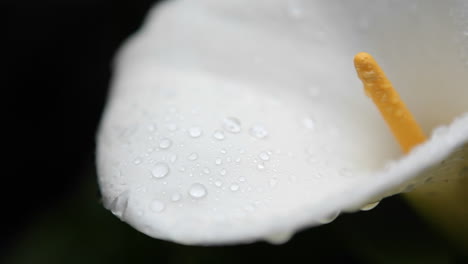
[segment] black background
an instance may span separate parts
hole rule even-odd
[[[461,254],[437,233],[433,231],[399,198],[386,199],[377,209],[368,212],[343,216],[331,224],[301,232],[285,245],[273,246],[262,242],[249,245],[207,248],[182,246],[149,238],[120,222],[100,205],[94,165],[95,134],[107,93],[113,56],[124,39],[139,27],[147,11],[154,1],[139,0],[135,1],[65,1],[7,1],[0,4],[2,27],[2,86],[5,118],[3,122],[5,165],[2,175],[1,213],[2,225],[0,263],[12,263],[230,263],[266,261],[272,263],[294,262],[325,263],[464,263]]]

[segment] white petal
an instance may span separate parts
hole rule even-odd
[[[439,177],[443,168],[437,164],[447,158],[461,168],[466,165],[466,143],[468,139],[468,91],[467,57],[459,53],[468,51],[463,30],[467,20],[459,11],[468,9],[464,1],[408,1],[390,5],[388,1],[327,2],[323,1],[206,1],[171,1],[154,10],[142,30],[120,52],[111,94],[98,137],[98,160],[99,182],[106,207],[137,229],[151,236],[187,244],[209,244],[247,242],[259,239],[281,242],[301,228],[331,221],[342,211],[352,211],[425,181],[427,177]],[[444,130],[406,156],[386,167],[387,162],[400,158],[398,147],[371,102],[365,97],[352,65],[353,54],[363,50],[375,53],[427,132],[460,116]],[[445,175],[457,177],[458,170]]]

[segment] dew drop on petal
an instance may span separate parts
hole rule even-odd
[[[238,184],[234,183],[230,186],[230,190],[236,192],[234,191],[238,191],[240,187]]]
[[[151,200],[150,206],[150,210],[156,213],[161,213],[165,208],[165,203],[161,201],[156,199],[152,201]]]
[[[312,118],[308,117],[304,118],[302,122],[304,127],[307,129],[312,130],[314,130],[316,128],[316,124],[314,120]]]
[[[222,168],[224,169],[221,169],[219,173],[224,176],[224,174],[225,176],[227,172],[226,169]]]
[[[268,132],[265,127],[264,127],[260,125],[254,125],[250,130],[250,135],[258,139],[263,139],[267,137],[268,136]]]
[[[193,138],[197,138],[201,136],[202,134],[202,129],[199,127],[192,127],[188,129],[188,134]]]
[[[181,194],[177,192],[175,193],[173,193],[171,197],[171,201],[173,202],[177,202],[181,200]]]
[[[227,131],[231,133],[239,133],[241,130],[241,126],[240,121],[236,118],[232,117],[228,117],[223,120],[223,128]]]
[[[221,180],[217,180],[214,182],[215,186],[220,187],[221,187],[223,183],[222,182]]]
[[[213,137],[218,140],[224,140],[225,138],[224,132],[220,130],[216,130],[213,134]]]
[[[172,141],[171,140],[167,138],[163,138],[163,140],[162,138],[159,144],[159,147],[162,149],[167,149],[172,145]]]
[[[193,183],[195,184],[192,184],[189,190],[189,195],[192,197],[196,199],[200,199],[206,196],[207,195],[207,191],[206,187],[202,184],[198,183]]]
[[[158,179],[166,177],[169,173],[170,171],[169,167],[166,163],[162,162],[157,162],[153,167],[151,171],[151,173],[154,178],[158,178]]]
[[[373,209],[378,205],[380,201],[378,201],[376,202],[370,203],[364,206],[359,210],[363,211],[368,211]]]
[[[128,205],[129,196],[129,192],[127,191],[126,191],[122,193],[113,200],[109,208],[113,214],[121,219],[124,215]]]
[[[194,152],[195,153],[191,153],[187,158],[192,161],[199,159],[198,158],[198,154]]]
[[[259,158],[264,161],[266,161],[270,159],[270,155],[266,152],[262,152],[259,154]]]
[[[327,216],[319,220],[319,223],[324,224],[325,224],[329,223],[333,221],[339,216],[340,212],[336,211],[338,212],[334,212]]]

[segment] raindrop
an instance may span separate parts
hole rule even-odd
[[[155,199],[150,204],[150,210],[156,213],[160,213],[165,210],[165,205],[162,201]]]
[[[243,176],[239,177],[238,181],[239,180],[241,182],[245,182],[246,181],[245,177],[241,177]]]
[[[335,220],[338,216],[340,212],[338,211],[336,212],[334,212],[324,218],[319,220],[318,222],[322,224],[326,224],[331,222]]]
[[[195,153],[191,153],[187,158],[192,161],[199,159],[198,158],[198,154],[194,152]]]
[[[305,117],[307,118],[304,118],[302,122],[304,127],[307,129],[312,130],[314,130],[316,126],[316,122],[311,118],[309,117]]]
[[[109,209],[110,209],[113,214],[121,219],[122,219],[124,215],[128,205],[129,196],[129,192],[127,191],[125,191],[115,198],[112,202]]]
[[[227,131],[233,133],[239,133],[241,130],[241,126],[240,121],[236,118],[232,117],[228,117],[223,120],[223,128]]]
[[[206,196],[207,194],[207,190],[205,186],[199,183],[193,183],[189,190],[189,195],[194,198],[196,199],[200,199]]]
[[[264,161],[266,161],[270,159],[270,155],[266,152],[262,152],[259,154],[259,158]]]
[[[213,137],[218,140],[224,140],[225,138],[224,132],[220,130],[216,130],[213,134]]]
[[[210,174],[210,170],[208,168],[204,168],[203,171],[205,174]]]
[[[262,163],[259,163],[257,166],[257,167],[259,170],[263,170],[265,167],[266,166]]]
[[[217,180],[214,182],[215,186],[220,187],[222,186],[222,181],[218,180]]]
[[[153,132],[155,131],[157,127],[156,126],[155,124],[152,124],[148,125],[148,131]]]
[[[219,173],[224,176],[224,174],[225,176],[227,172],[226,169],[222,168],[224,169],[221,169]]]
[[[142,163],[142,160],[139,158],[137,158],[132,162],[136,165],[138,165]]]
[[[259,125],[254,125],[250,130],[250,135],[254,137],[259,139],[263,139],[268,136],[268,131],[263,126]]]
[[[370,203],[364,206],[359,210],[363,211],[368,211],[375,208],[379,203],[381,201],[377,201],[377,202]]]
[[[191,137],[196,138],[200,137],[202,134],[202,129],[199,127],[192,127],[190,128],[189,128],[188,132]]]
[[[168,165],[166,163],[161,162],[157,163],[156,163],[151,171],[152,176],[159,179],[162,178],[166,177],[169,173],[170,170]]]
[[[173,202],[177,202],[181,200],[181,194],[177,192],[173,194],[172,193],[171,200]]]
[[[234,183],[230,186],[230,190],[236,192],[234,191],[238,191],[240,187],[238,184]]]
[[[168,148],[172,145],[172,141],[171,140],[167,138],[163,138],[163,140],[162,138],[159,144],[159,147],[163,149],[167,149]]]
[[[222,159],[218,157],[218,158],[215,159],[215,164],[218,165],[222,164]]]
[[[283,244],[290,240],[292,236],[292,233],[290,232],[279,232],[264,238],[266,241],[272,244],[279,245],[279,244]]]

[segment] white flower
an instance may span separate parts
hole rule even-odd
[[[426,182],[452,181],[467,174],[468,103],[468,3],[462,0],[435,1],[346,1],[215,0],[185,1],[167,1],[152,11],[144,26],[124,47],[118,56],[112,90],[98,136],[98,163],[99,181],[105,205],[124,221],[147,235],[186,244],[216,244],[243,243],[261,239],[280,243],[300,229],[332,221],[339,213],[369,209],[384,197],[406,191]],[[404,156],[370,100],[365,96],[352,64],[353,55],[361,51],[374,53],[426,133],[434,132],[429,140]]]

